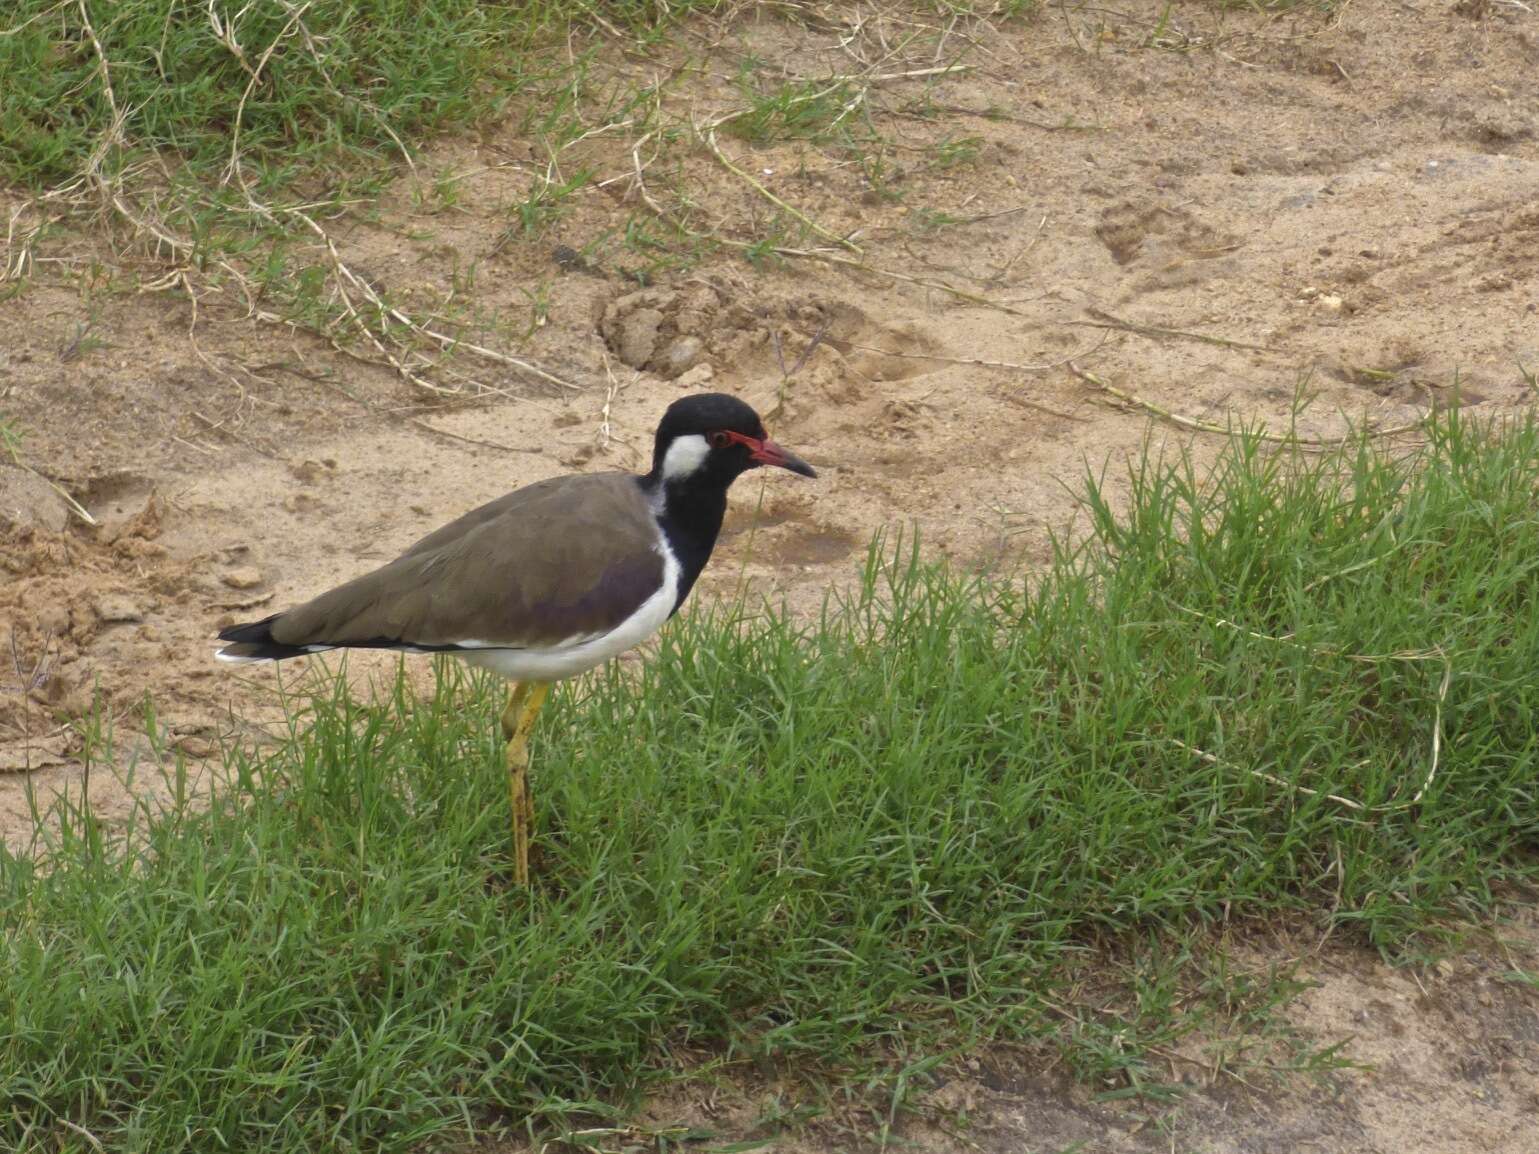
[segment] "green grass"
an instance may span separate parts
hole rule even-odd
[[[331,686],[304,704],[276,748],[231,750],[211,805],[188,801],[180,782],[162,812],[140,811],[125,835],[102,828],[79,796],[47,817],[33,856],[0,855],[0,1145],[21,1151],[94,1148],[77,1126],[113,1151],[408,1149],[430,1135],[529,1112],[566,1118],[673,1069],[675,1051],[781,1063],[835,1078],[890,1061],[894,1100],[950,1049],[994,1038],[1054,1036],[1085,1077],[1125,1074],[1114,1093],[1167,1093],[1138,1055],[1178,1029],[1183,980],[1209,992],[1244,1029],[1262,1030],[1279,987],[1231,972],[1203,946],[1220,920],[1310,919],[1392,954],[1417,954],[1539,873],[1539,618],[1532,611],[1539,555],[1539,429],[1532,420],[1488,429],[1451,414],[1434,421],[1427,446],[1395,456],[1363,442],[1311,458],[1238,435],[1210,473],[1181,458],[1137,466],[1124,514],[1090,481],[1091,538],[1035,578],[967,576],[920,564],[907,548],[875,548],[857,589],[814,621],[694,611],[666,631],[655,661],[562,689],[543,718],[534,760],[541,857],[532,893],[510,889],[506,791],[495,733],[496,690],[443,670],[434,695],[364,704]],[[1126,1029],[1074,995],[1075,981],[1093,972],[1124,991]]]
[[[21,465],[21,446],[25,435],[14,421],[0,414],[0,459],[8,458],[10,464]]]
[[[268,3],[215,7],[226,34],[215,29],[206,6],[171,0],[127,0],[86,4],[102,53],[98,53],[77,4],[42,0],[12,0],[3,23],[15,32],[0,41],[0,177],[40,188],[74,178],[111,127],[111,107],[103,81],[102,52],[116,107],[125,113],[125,146],[106,158],[112,168],[173,156],[185,175],[197,181],[228,163],[238,123],[240,151],[267,182],[282,183],[397,151],[398,142],[478,118],[549,69],[537,52],[567,25],[594,16],[639,32],[695,5],[688,1],[604,0],[574,5],[535,0],[494,5],[471,0],[363,0],[322,0],[300,7]]]
[[[823,140],[855,112],[862,102],[847,82],[824,83],[809,81],[783,83],[764,89],[757,79],[757,71],[764,66],[762,61],[747,61],[738,81],[745,107],[725,123],[724,131],[744,141],[760,145],[790,140]]]
[[[317,222],[365,207],[433,135],[490,122],[524,122],[558,144],[576,132],[575,95],[586,65],[552,49],[613,34],[642,47],[684,12],[716,7],[716,0],[525,0],[497,5],[476,0],[345,0],[212,6],[169,0],[13,1],[0,19],[0,182],[49,195],[50,213],[63,210],[88,231],[110,221],[113,250],[152,255],[151,265],[123,261],[124,283],[159,280],[145,269],[169,260],[189,277],[181,286],[259,305],[267,316],[315,330],[336,341],[387,344],[413,361],[417,337],[355,314],[340,296],[348,279],[316,245]],[[535,192],[519,212],[517,230],[537,236],[585,177]],[[411,195],[453,197],[453,181],[420,173]],[[3,295],[22,293],[27,279],[19,276]],[[640,94],[610,93],[622,107]],[[602,106],[585,90],[589,110]]]
[[[514,220],[503,235],[510,238],[538,239],[564,214],[573,195],[588,184],[593,176],[592,170],[582,169],[564,181],[543,181],[533,186],[527,198],[513,206],[510,215]]]

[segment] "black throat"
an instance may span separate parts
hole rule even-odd
[[[681,569],[674,612],[678,611],[709,559],[722,524],[727,504],[727,485],[710,476],[698,476],[667,483],[655,471],[637,480],[651,501],[662,532]]]

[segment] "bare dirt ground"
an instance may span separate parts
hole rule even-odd
[[[1090,1154],[1305,1154],[1399,1154],[1403,1152],[1532,1152],[1539,1123],[1539,1019],[1533,997],[1502,977],[1512,952],[1480,950],[1452,958],[1422,973],[1381,965],[1355,951],[1303,947],[1298,977],[1310,986],[1288,1009],[1279,1027],[1297,1044],[1321,1046],[1340,1041],[1355,1067],[1320,1078],[1282,1077],[1262,1061],[1220,1074],[1219,1054],[1232,1039],[1209,1038],[1169,1054],[1169,1082],[1187,1088],[1172,1104],[1114,1097],[1122,1087],[1087,1085],[1042,1051],[998,1047],[934,1074],[906,1111],[889,1114],[866,1099],[830,1103],[793,1084],[731,1078],[658,1096],[628,1128],[589,1143],[618,1150],[681,1130],[710,1135],[713,1146],[767,1140],[784,1154],[818,1154],[886,1145],[944,1154],[1016,1154],[1080,1151]],[[1279,939],[1253,962],[1300,957],[1301,942]],[[1531,913],[1509,931],[1534,948],[1538,928]],[[526,1146],[487,1146],[495,1154],[522,1154]]]
[[[233,727],[270,714],[272,676],[237,676],[209,660],[215,628],[283,606],[379,562],[468,506],[564,470],[644,469],[657,413],[686,388],[727,388],[769,413],[772,432],[821,468],[818,483],[755,476],[742,486],[701,595],[752,588],[802,607],[849,580],[867,540],[881,526],[917,522],[929,551],[968,565],[1040,563],[1050,530],[1073,525],[1077,477],[1154,439],[1210,448],[1213,438],[1154,414],[1285,426],[1302,387],[1313,400],[1296,420],[1301,436],[1333,437],[1354,420],[1393,430],[1446,403],[1494,414],[1530,403],[1539,349],[1539,14],[1516,0],[1418,4],[1373,0],[1272,16],[1132,1],[1109,7],[1056,7],[1008,24],[925,25],[855,6],[691,23],[649,53],[601,52],[571,96],[573,132],[540,135],[517,110],[475,138],[441,141],[389,190],[378,212],[324,221],[339,260],[373,290],[499,354],[460,350],[407,380],[362,340],[349,356],[310,332],[246,318],[233,293],[200,290],[196,309],[169,270],[90,231],[63,226],[29,252],[31,278],[0,309],[0,413],[27,432],[21,457],[101,522],[87,527],[36,474],[0,467],[0,835],[22,844],[32,797],[81,785],[79,720],[95,700],[125,733],[148,695],[185,754],[206,757]],[[1534,1000],[1478,959],[1427,979],[1343,953],[1315,960],[1320,986],[1292,1008],[1303,1029],[1351,1038],[1346,1055],[1379,1065],[1335,1096],[1204,1091],[1168,1125],[1144,1127],[1037,1066],[1001,1055],[937,1091],[937,1117],[965,1110],[984,1149],[1531,1151],[1539,1128],[1539,1019]],[[738,121],[707,127],[790,81],[833,91],[861,142],[745,138]],[[128,794],[100,773],[91,787],[98,812],[123,813]],[[919,1120],[916,1141],[937,1149],[967,1144]],[[612,97],[652,86],[649,121]],[[560,199],[549,189],[585,169],[589,181]],[[7,219],[25,199],[0,189]]]

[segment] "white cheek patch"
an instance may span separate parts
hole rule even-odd
[[[697,434],[679,436],[671,442],[664,456],[662,471],[664,481],[676,481],[689,476],[696,472],[710,452],[710,447],[704,436]]]

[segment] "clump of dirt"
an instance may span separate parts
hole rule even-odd
[[[153,496],[139,510],[120,520],[78,531],[20,519],[0,518],[0,568],[8,577],[0,587],[0,618],[7,626],[0,638],[0,772],[37,768],[59,757],[65,748],[60,724],[89,714],[100,688],[109,707],[120,708],[144,692],[134,680],[110,677],[102,684],[103,663],[127,648],[153,647],[163,639],[153,617],[184,602],[197,584],[194,564],[173,558],[160,542],[162,507]]]
[[[717,365],[738,359],[744,344],[753,344],[763,325],[753,309],[740,302],[723,278],[696,277],[675,288],[646,288],[614,298],[605,306],[598,328],[608,348],[627,366],[673,380],[694,369],[710,367],[710,371],[695,373],[698,381],[709,380]]]
[[[1236,238],[1206,223],[1184,208],[1130,199],[1108,207],[1102,211],[1095,233],[1117,264],[1127,266],[1144,256],[1157,265],[1185,259],[1210,259],[1239,247]]]
[[[53,532],[60,532],[68,521],[70,510],[65,500],[44,478],[29,470],[14,466],[0,466],[0,524],[38,526]]]
[[[898,382],[932,371],[939,342],[912,321],[887,326],[873,321],[861,308],[837,297],[795,294],[783,296],[752,295],[719,277],[695,277],[678,288],[651,288],[625,294],[606,303],[598,329],[608,348],[626,365],[689,386],[703,385],[720,374],[753,377],[800,378],[823,350],[836,353],[837,369],[809,382],[827,391],[837,377],[852,378],[857,382]],[[863,389],[834,391],[835,402],[858,399]]]

